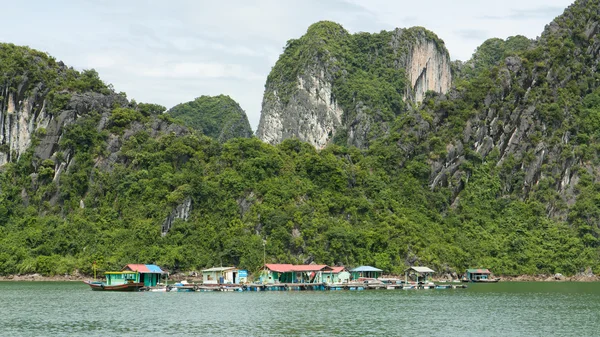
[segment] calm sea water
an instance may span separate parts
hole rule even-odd
[[[393,290],[318,292],[170,293],[127,293],[93,292],[83,283],[61,282],[0,282],[0,336],[113,336],[117,335],[232,336],[340,336],[378,335],[384,336],[426,335],[433,336],[600,336],[600,283],[506,283],[469,285],[468,289],[444,290]]]

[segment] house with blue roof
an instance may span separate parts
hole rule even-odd
[[[370,266],[360,266],[351,270],[350,271],[353,280],[356,280],[360,278],[375,278],[375,279],[380,277],[383,271],[383,270]]]

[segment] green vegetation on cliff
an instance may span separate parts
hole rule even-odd
[[[7,90],[0,92],[0,111],[7,110],[9,97],[14,96],[19,101],[23,98],[32,94],[43,97],[47,95],[48,111],[52,113],[64,109],[73,92],[82,92],[91,91],[107,93],[111,90],[102,82],[95,70],[91,69],[78,72],[72,68],[68,68],[45,53],[28,48],[6,43],[0,43],[0,87]],[[42,86],[31,86],[32,83],[42,83]]]
[[[519,35],[510,37],[505,40],[497,38],[492,38],[487,40],[480,46],[477,49],[470,60],[463,66],[460,72],[461,77],[472,78],[483,70],[498,66],[508,57],[516,55],[525,51],[533,46],[534,42],[523,36]]]
[[[349,34],[341,25],[326,20],[311,25],[302,37],[288,41],[282,54],[267,78],[262,113],[277,110],[285,111],[285,116],[295,116],[296,112],[317,107],[305,99],[307,94],[325,104],[335,103],[337,108],[343,110],[342,120],[335,122],[340,124],[334,131],[336,144],[345,146],[352,144],[365,149],[371,141],[386,134],[390,123],[398,116],[407,110],[405,99],[409,101],[416,99],[416,92],[422,90],[423,83],[427,81],[418,74],[412,74],[419,71],[426,76],[426,64],[435,69],[446,61],[438,63],[439,59],[426,61],[423,54],[432,53],[449,60],[449,55],[443,42],[433,33],[421,27],[374,33],[363,33]],[[411,69],[413,55],[420,60],[416,62],[424,69]],[[415,77],[412,84],[406,73],[408,68],[411,72],[411,76]],[[284,120],[284,125],[293,125],[294,121]],[[415,85],[417,78],[420,78],[419,86]],[[433,44],[434,52],[429,48],[429,44]]]
[[[175,271],[231,264],[254,271],[263,263],[263,239],[268,262],[370,264],[396,274],[408,265],[425,264],[440,272],[463,270],[468,267],[486,267],[498,274],[575,274],[589,267],[600,273],[600,176],[600,90],[595,70],[600,41],[597,35],[599,1],[580,1],[546,30],[540,41],[528,47],[498,47],[488,42],[480,50],[482,67],[460,80],[448,96],[429,94],[421,107],[393,106],[400,82],[375,87],[383,78],[390,81],[397,72],[370,78],[359,69],[379,70],[376,48],[388,48],[375,37],[359,34],[333,52],[351,48],[362,50],[356,58],[336,69],[353,66],[353,75],[331,78],[348,81],[337,94],[366,95],[375,110],[390,114],[389,133],[373,141],[366,150],[332,145],[321,151],[292,138],[272,147],[254,138],[237,138],[221,143],[216,136],[158,131],[147,126],[159,119],[139,106],[115,106],[105,128],[97,128],[103,117],[93,111],[66,127],[58,146],[63,158],[35,158],[33,149],[2,168],[0,175],[0,274],[91,272],[91,261],[98,261],[101,270],[117,269],[126,263],[156,263]],[[338,25],[327,23],[311,27],[314,48],[304,49],[306,44],[290,41],[285,53],[297,57],[277,63],[279,77],[294,73],[295,63],[331,48],[319,49],[332,34],[345,35]],[[189,198],[193,208],[187,221],[177,219],[165,236],[160,227],[173,209]],[[55,179],[61,161],[69,161],[69,168]],[[325,59],[335,65],[342,60],[334,56]],[[203,133],[211,128],[201,123]],[[386,41],[385,32],[377,36]]]
[[[193,101],[177,105],[169,110],[168,114],[180,122],[184,125],[222,142],[235,138],[251,138],[253,134],[246,114],[239,105],[239,104],[228,96],[221,95],[216,97],[206,96],[202,96],[197,98]]]
[[[495,169],[484,164],[473,176],[470,189],[464,192],[462,207],[448,210],[448,195],[427,188],[427,168],[419,157],[404,163],[405,168],[396,168],[393,147],[378,147],[366,153],[334,146],[320,152],[296,140],[288,140],[276,147],[266,145],[255,139],[236,139],[222,145],[208,138],[164,136],[156,140],[141,131],[129,139],[121,151],[125,164],[117,164],[111,172],[77,170],[82,175],[68,175],[61,194],[61,203],[52,207],[43,195],[54,183],[39,182],[28,207],[19,202],[20,189],[30,178],[33,167],[10,164],[2,179],[3,196],[0,247],[0,268],[4,274],[40,272],[46,274],[70,273],[75,269],[90,274],[92,261],[99,261],[102,269],[116,268],[128,262],[154,262],[175,270],[199,269],[206,266],[233,264],[255,271],[262,263],[262,240],[266,238],[267,261],[301,263],[312,259],[321,263],[372,264],[391,272],[400,272],[407,264],[425,264],[439,269],[459,270],[476,265],[491,267],[496,273],[509,274],[561,272],[571,274],[592,263],[594,251],[586,248],[575,232],[565,224],[545,218],[542,203],[514,200],[496,201],[499,177],[489,172]],[[178,220],[166,236],[161,236],[160,225],[171,209],[187,196],[192,196],[194,210],[188,222]],[[103,137],[92,136],[77,142],[81,166],[102,147]],[[90,129],[70,132],[69,139],[78,139]],[[86,208],[78,207],[81,199]]]

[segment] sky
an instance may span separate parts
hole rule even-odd
[[[23,45],[46,52],[76,69],[96,69],[104,81],[113,85],[116,91],[127,93],[128,98],[141,102],[161,104],[168,108],[203,95],[228,95],[237,101],[246,112],[253,130],[257,128],[266,78],[289,39],[301,37],[312,23],[323,20],[337,21],[351,33],[368,32],[422,26],[432,31],[445,41],[452,59],[468,60],[477,47],[488,38],[522,35],[532,38],[539,36],[546,25],[563,12],[573,0],[454,0],[253,0],[186,1],[180,0],[158,1],[123,0],[29,0],[3,2],[0,41]]]

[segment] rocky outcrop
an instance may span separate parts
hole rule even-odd
[[[257,135],[261,140],[271,144],[276,144],[287,138],[297,138],[307,142],[320,149],[326,146],[342,123],[343,111],[333,95],[333,79],[329,71],[322,67],[315,67],[298,77],[297,91],[286,105],[279,98],[263,101],[263,107]],[[272,93],[276,97],[276,89]]]
[[[41,84],[34,87],[32,91],[27,95],[26,94],[30,82],[26,78],[17,86],[17,90],[13,92],[9,86],[0,86],[1,97],[6,97],[0,106],[0,167],[11,161],[17,160],[31,145],[36,131],[45,127],[50,123],[51,117],[46,111],[44,96],[46,92]]]
[[[530,73],[526,72],[522,60],[518,57],[507,57],[498,71],[501,90],[494,89],[488,93],[479,112],[466,121],[462,134],[452,143],[447,145],[445,157],[431,161],[431,188],[451,188],[454,206],[458,201],[458,197],[472,173],[461,165],[467,161],[467,156],[477,157],[486,162],[492,161],[499,171],[502,179],[502,195],[518,195],[525,199],[542,181],[551,182],[558,198],[547,200],[546,210],[550,216],[565,219],[567,215],[565,206],[572,206],[576,199],[576,186],[579,181],[579,172],[571,168],[581,165],[586,166],[576,154],[574,138],[569,130],[558,132],[553,131],[560,128],[559,121],[541,117],[544,109],[536,99],[532,99],[533,92],[537,90],[535,77],[546,76],[537,69]],[[433,124],[439,128],[447,124],[448,111],[441,109],[435,112]],[[565,119],[572,112],[561,111]],[[459,93],[451,91],[450,96],[460,97]],[[551,82],[558,88],[563,84],[559,82]],[[521,94],[513,94],[516,90]]]
[[[425,30],[416,28],[418,29],[412,29],[414,37],[409,38],[408,52],[401,57],[401,66],[405,69],[408,80],[410,84],[404,97],[410,99],[418,103],[422,102],[427,92],[432,91],[438,93],[446,94],[452,85],[451,62],[449,54],[439,40],[428,37]],[[406,30],[396,29],[392,39],[392,43],[396,49],[404,48],[403,44],[407,42],[403,37]]]
[[[167,234],[173,223],[176,219],[180,219],[184,221],[188,221],[192,207],[192,200],[188,197],[172,211],[170,215],[163,221],[161,232],[163,237]]]

